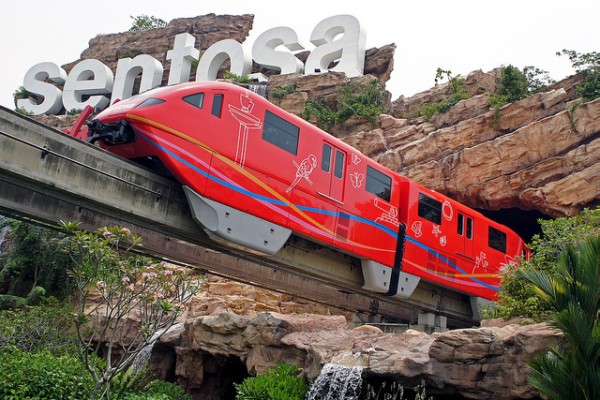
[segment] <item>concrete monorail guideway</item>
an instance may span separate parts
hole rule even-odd
[[[359,260],[293,236],[283,249],[274,256],[263,257],[235,250],[211,240],[193,220],[183,191],[180,185],[138,165],[0,106],[0,214],[17,216],[55,225],[61,220],[79,221],[85,230],[113,224],[129,227],[144,238],[144,249],[152,254],[218,275],[364,314],[415,322],[418,315],[427,312],[447,317],[450,327],[470,326],[474,323],[469,297],[422,281],[411,298],[403,300],[373,293],[362,289],[364,283]]]

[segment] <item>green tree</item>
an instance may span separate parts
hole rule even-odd
[[[433,103],[424,103],[420,110],[420,114],[424,117],[425,121],[429,121],[434,114],[439,113],[445,113],[460,101],[470,97],[469,93],[464,88],[464,81],[460,75],[453,76],[451,71],[442,69],[438,67],[436,71],[435,82],[435,86],[439,85],[442,80],[447,80],[448,86],[449,97],[441,101]]]
[[[77,311],[75,323],[79,356],[84,365],[91,375],[95,384],[92,399],[109,398],[111,381],[128,370],[142,350],[150,346],[172,326],[178,316],[185,308],[185,303],[199,289],[199,282],[183,268],[176,268],[165,263],[157,263],[150,259],[140,256],[136,251],[142,244],[141,236],[131,233],[128,229],[113,226],[102,228],[93,234],[79,230],[76,223],[63,223],[64,228],[71,236],[65,249],[72,261],[71,273],[75,282]],[[104,363],[97,363],[94,355],[104,352]],[[135,337],[126,337],[127,332],[131,330],[135,320]]]
[[[551,324],[560,330],[564,335],[567,345],[555,348],[538,359],[531,362],[533,371],[529,379],[532,385],[551,400],[583,400],[600,399],[600,328],[598,324],[600,300],[600,236],[592,236],[576,247],[571,245],[562,253],[555,272],[551,273],[538,270],[519,270],[518,275],[533,286],[535,295],[551,307]]]
[[[564,49],[556,54],[560,56],[564,55],[568,57],[577,73],[583,73],[585,76],[583,83],[579,86],[577,88],[578,93],[583,97],[584,101],[590,101],[599,97],[600,97],[600,53],[596,52],[583,53],[579,53],[573,50]]]
[[[537,296],[531,296],[531,284],[515,273],[520,270],[537,270],[551,274],[556,270],[557,261],[564,249],[580,240],[600,234],[600,207],[594,210],[586,209],[576,216],[544,220],[539,220],[541,234],[534,235],[529,246],[533,253],[532,258],[528,261],[523,262],[516,266],[509,267],[504,271],[498,294],[498,300],[494,309],[490,312],[486,312],[486,317],[501,317],[507,319],[515,317],[529,317],[539,320],[544,319],[546,315],[551,309],[549,304],[543,301]]]
[[[129,16],[133,21],[132,25],[129,30],[131,32],[138,32],[147,30],[155,28],[165,27],[167,25],[166,21],[155,17],[142,14],[137,16]]]
[[[34,288],[42,287],[46,295],[64,298],[70,293],[71,288],[70,284],[71,280],[68,275],[69,259],[60,249],[65,241],[66,236],[60,231],[29,223],[5,218],[0,223],[0,227],[9,226],[11,230],[8,237],[12,244],[6,256],[0,257],[0,287],[4,288],[4,294],[24,298],[31,294],[35,294]]]
[[[236,386],[236,400],[303,400],[309,389],[308,385],[305,380],[297,376],[300,371],[298,366],[291,365],[283,363],[278,365],[274,368],[270,369],[264,374],[245,379],[242,383]]]

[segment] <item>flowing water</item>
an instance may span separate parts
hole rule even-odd
[[[312,385],[310,390],[306,398],[308,400],[357,400],[360,394],[362,383],[362,376],[363,368],[356,366],[352,367],[339,365],[330,363],[325,365],[320,374]]]

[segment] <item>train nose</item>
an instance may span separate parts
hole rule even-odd
[[[95,119],[88,123],[88,127],[90,134],[86,142],[93,143],[100,140],[102,140],[107,146],[131,143],[135,140],[135,134],[129,122],[124,120],[119,121],[114,123],[106,124],[97,119]]]

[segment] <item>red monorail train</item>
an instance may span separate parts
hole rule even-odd
[[[183,186],[195,220],[211,235],[261,253],[276,254],[292,233],[361,259],[366,289],[398,297],[409,298],[421,279],[476,297],[494,299],[500,280],[499,273],[504,266],[514,263],[528,251],[522,239],[510,229],[441,194],[421,186],[378,164],[358,151],[302,119],[279,108],[260,96],[236,85],[218,82],[195,82],[155,89],[116,103],[98,115],[89,125],[90,141],[97,141],[110,151],[130,159],[158,159]]]

